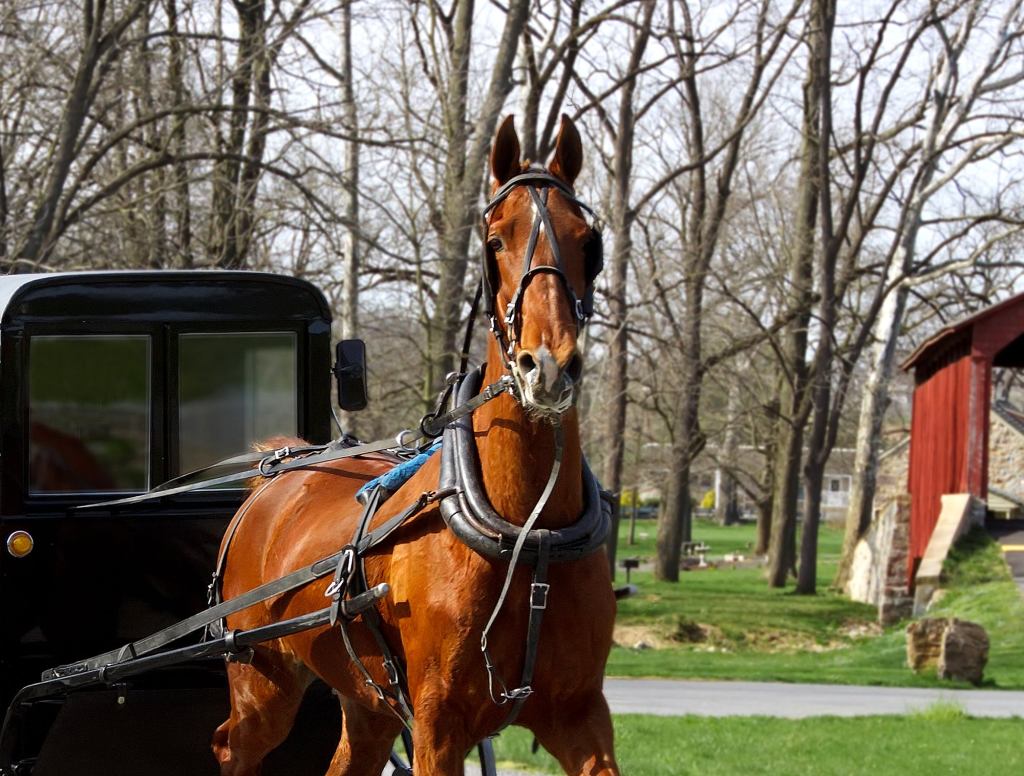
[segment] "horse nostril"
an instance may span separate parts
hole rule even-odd
[[[521,351],[517,357],[517,361],[521,374],[528,374],[536,368],[536,363],[533,357],[529,352]]]
[[[569,361],[564,369],[564,373],[575,383],[579,381],[582,375],[583,360],[579,353],[575,353]]]

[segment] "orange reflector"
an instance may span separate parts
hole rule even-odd
[[[16,558],[21,558],[27,556],[32,550],[34,546],[34,541],[31,535],[27,532],[22,530],[18,530],[9,535],[7,542],[7,548],[9,553]]]

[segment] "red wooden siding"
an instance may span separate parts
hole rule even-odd
[[[910,567],[911,583],[917,561],[922,558],[939,515],[942,494],[967,492],[968,486],[968,442],[970,413],[971,359],[966,347],[956,349],[938,363],[934,372],[918,382],[914,392],[912,416],[908,490],[911,494]]]
[[[923,555],[939,515],[942,495],[948,493],[968,493],[987,501],[991,383],[993,365],[1024,369],[1024,298],[1023,294],[1003,301],[945,328],[920,347],[903,365],[904,369],[914,368],[916,384],[913,403],[908,490],[912,496],[909,569],[911,586],[917,562]]]

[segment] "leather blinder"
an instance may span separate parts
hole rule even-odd
[[[484,312],[489,317],[493,317],[495,313],[496,296],[500,287],[500,276],[497,265],[497,260],[492,249],[488,245],[484,234],[484,240],[481,271],[484,283]]]
[[[583,296],[581,301],[584,314],[589,318],[593,313],[596,278],[603,269],[604,262],[602,231],[595,226],[591,231],[591,238],[583,245],[585,279],[586,283]]]

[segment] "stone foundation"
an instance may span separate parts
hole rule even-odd
[[[907,583],[907,570],[909,543],[910,497],[904,493],[895,498],[875,513],[871,526],[856,547],[847,592],[852,599],[878,606],[880,624],[889,625],[911,615],[913,601]]]

